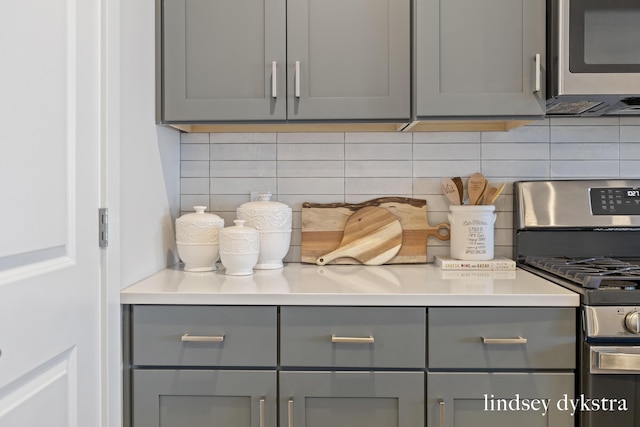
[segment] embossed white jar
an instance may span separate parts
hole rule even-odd
[[[225,274],[234,276],[239,275],[252,275],[255,266],[258,260],[260,245],[259,234],[256,229],[245,225],[246,220],[234,220],[235,226],[223,228],[220,232],[220,259],[225,269]]]
[[[224,226],[224,220],[217,215],[209,213],[205,213],[206,206],[194,206],[195,213],[191,213],[185,214],[176,219],[176,240],[178,255],[185,265],[185,271],[212,271],[216,269],[215,264],[219,257],[219,232]]]
[[[283,259],[289,250],[291,240],[292,218],[292,209],[284,203],[269,200],[272,194],[268,193],[261,193],[258,200],[242,204],[237,210],[237,217],[247,221],[247,225],[257,229],[260,235],[260,252],[258,262],[254,269],[277,269],[283,267]]]

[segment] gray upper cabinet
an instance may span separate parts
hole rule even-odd
[[[181,122],[249,120],[282,120],[286,118],[286,5],[284,0],[163,0],[162,22],[162,119],[167,122]]]
[[[162,121],[167,122],[209,122],[242,121],[400,119],[407,120],[411,115],[410,54],[410,0],[163,0],[162,19],[162,84]]]
[[[545,50],[545,0],[417,0],[416,23],[416,113],[419,118],[465,116],[487,117],[522,116],[543,116],[545,112],[544,78]]]
[[[410,0],[289,0],[287,4],[288,106],[288,119],[304,119],[410,119]]]

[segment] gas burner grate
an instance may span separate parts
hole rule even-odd
[[[628,290],[633,290],[640,287],[640,264],[617,259],[604,257],[579,258],[563,257],[526,257],[525,264],[579,284],[585,288],[614,288]]]

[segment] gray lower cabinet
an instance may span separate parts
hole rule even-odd
[[[494,372],[429,372],[427,376],[427,427],[484,427],[507,426],[548,427],[574,427],[575,416],[572,416],[571,406],[563,406],[573,397],[574,377],[572,373]]]
[[[418,427],[424,425],[424,372],[325,372],[305,372],[281,371],[280,376],[280,427]]]
[[[576,309],[556,307],[433,307],[428,312],[427,427],[468,427],[518,426],[573,427],[575,422],[570,401],[575,395],[576,337]]]
[[[409,119],[411,103],[410,0],[330,0],[313,2],[309,0],[162,0],[161,21],[161,115],[164,122],[211,122],[326,119]]]
[[[277,341],[278,314],[276,306],[207,306],[185,305],[134,305],[125,311],[125,324],[130,334],[129,343],[125,342],[125,352],[128,362],[125,371],[125,382],[131,390],[124,393],[131,399],[124,405],[130,413],[125,419],[125,426],[140,427],[209,427],[213,425],[223,427],[277,427]]]
[[[546,0],[417,0],[416,13],[416,113],[419,118],[476,116],[474,117],[525,116],[542,117],[545,113],[545,87],[544,76],[546,28],[545,16]]]
[[[424,425],[424,383],[426,320],[426,309],[418,307],[288,307],[281,307],[280,324],[280,354],[279,395],[280,427],[415,427]]]
[[[159,369],[135,369],[133,373],[132,416],[133,427],[209,427],[213,426],[228,427],[276,427],[276,408],[277,390],[276,371],[251,371]]]

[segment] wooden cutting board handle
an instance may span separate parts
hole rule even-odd
[[[345,225],[343,237],[338,247],[334,250],[320,257],[316,261],[317,265],[324,265],[338,258],[347,257],[352,258],[365,265],[381,265],[393,258],[399,251],[402,245],[402,226],[396,217],[386,209],[374,206],[368,206],[359,209],[349,217]]]

